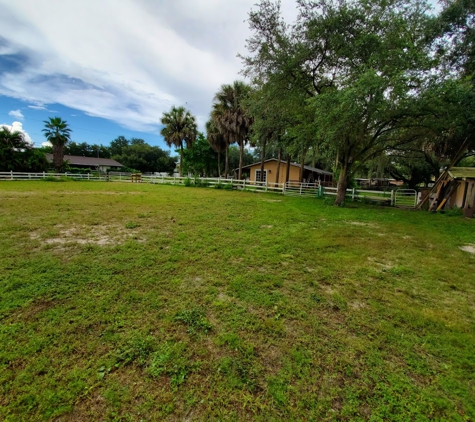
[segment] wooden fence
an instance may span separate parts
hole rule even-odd
[[[63,173],[38,173],[0,172],[0,180],[37,180],[51,178],[70,178],[76,180],[105,181],[114,182],[138,182],[142,183],[195,186],[242,190],[258,192],[272,192],[290,196],[320,197],[327,196],[337,196],[337,187],[324,187],[317,183],[302,183],[298,182],[276,183],[220,178],[196,178],[156,175],[143,175],[139,178],[132,177],[130,173],[111,172],[106,174],[93,173],[89,174]],[[393,190],[383,191],[354,189],[347,189],[346,199],[351,200],[357,200],[395,206],[415,207],[417,203],[417,192],[413,190]]]

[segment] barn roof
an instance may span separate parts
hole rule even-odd
[[[449,171],[450,176],[455,179],[475,179],[475,167],[452,167]]]
[[[102,166],[122,167],[124,166],[115,160],[106,158],[89,157],[68,155],[64,155],[64,161],[68,161],[70,165]],[[53,161],[53,154],[46,154],[46,157],[50,163]]]

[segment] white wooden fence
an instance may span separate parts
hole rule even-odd
[[[96,173],[79,174],[66,172],[64,173],[54,173],[42,172],[38,173],[30,172],[0,172],[0,180],[38,180],[52,178],[67,178],[84,180],[107,181],[108,177],[106,174]]]
[[[38,173],[0,172],[0,180],[37,180],[51,178],[70,178],[78,180],[143,183],[195,186],[242,190],[260,192],[273,192],[283,194],[287,196],[303,196],[307,197],[330,196],[337,196],[337,187],[323,187],[318,183],[302,183],[298,182],[276,183],[220,178],[196,178],[156,175],[142,175],[139,181],[133,180],[130,173],[111,172],[107,175],[96,173],[89,174],[61,173]],[[417,206],[417,191],[404,189],[384,191],[354,189],[347,189],[346,198],[350,200],[358,200],[395,206],[413,207]]]

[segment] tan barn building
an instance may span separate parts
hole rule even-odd
[[[281,160],[280,162],[279,179],[276,181],[279,161],[273,158],[274,159],[269,159],[264,162],[264,172],[262,181],[265,181],[269,183],[286,183],[287,171],[288,162]],[[303,181],[309,183],[319,182],[324,186],[332,186],[333,182],[333,173],[309,166],[304,166]],[[247,178],[252,182],[261,181],[261,162],[259,162],[243,167],[243,176]],[[289,174],[288,181],[295,182],[300,182],[300,164],[294,163],[290,163]]]

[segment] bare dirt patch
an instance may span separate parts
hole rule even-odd
[[[66,228],[62,225],[58,225],[59,232],[57,235],[45,238],[39,232],[32,232],[29,237],[33,240],[41,240],[48,245],[54,245],[77,244],[84,245],[88,244],[102,246],[121,244],[125,242],[128,238],[136,237],[138,231],[125,228],[117,224],[87,226],[85,225],[76,224]]]
[[[348,224],[357,226],[366,227],[376,228],[380,227],[376,224],[374,223],[367,223],[355,221],[349,221]]]
[[[475,244],[469,244],[460,247],[461,250],[472,254],[475,254]]]

